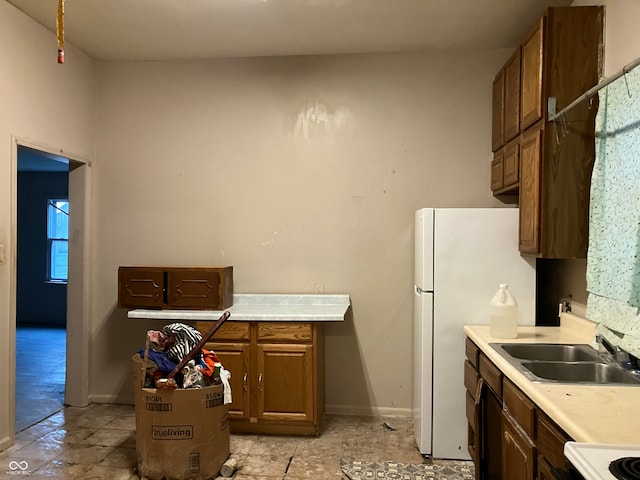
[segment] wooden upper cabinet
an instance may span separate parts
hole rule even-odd
[[[503,147],[495,151],[491,167],[492,190],[495,196],[508,203],[512,202],[511,194],[517,194],[520,210],[520,252],[543,258],[586,258],[588,239],[589,188],[595,155],[595,122],[596,108],[589,108],[589,102],[581,102],[563,117],[563,126],[549,120],[548,105],[555,103],[558,112],[597,84],[602,74],[604,46],[604,7],[600,6],[550,7],[532,28],[529,34],[500,71],[504,78],[503,127]]]
[[[207,267],[141,266],[120,266],[118,270],[118,306],[122,308],[194,309],[215,309],[220,310],[230,307],[233,303],[233,267]]]
[[[505,87],[504,78],[504,70],[501,70],[496,76],[493,83],[492,125],[492,151],[496,152],[498,150],[504,145],[504,133],[503,129],[504,125],[504,91]]]
[[[521,88],[520,92],[521,100],[520,122],[522,131],[524,130],[543,117],[543,60],[545,28],[545,17],[542,17],[522,45],[521,78]]]
[[[520,100],[521,77],[521,55],[520,50],[518,47],[504,66],[504,141],[505,143],[513,139],[519,134],[521,129],[520,120],[521,98]]]

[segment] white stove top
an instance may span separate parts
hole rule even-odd
[[[640,457],[640,445],[590,444],[592,443],[566,442],[564,449],[564,454],[567,459],[586,480],[616,480],[616,478],[609,470],[609,465],[611,461],[624,457]]]

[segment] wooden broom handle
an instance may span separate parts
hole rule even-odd
[[[168,374],[167,379],[172,379],[192,358],[201,350],[204,345],[213,335],[219,328],[228,318],[230,316],[230,312],[227,309],[221,316],[214,324],[211,328],[202,338],[196,345],[193,349],[189,351],[170,373]]]

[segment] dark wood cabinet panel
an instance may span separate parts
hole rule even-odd
[[[503,399],[505,408],[515,420],[518,424],[530,438],[535,438],[536,418],[536,412],[534,403],[509,380],[506,377],[503,382]]]
[[[537,420],[537,431],[536,444],[538,448],[538,452],[539,456],[544,458],[551,467],[561,469],[565,467],[564,444],[572,439],[567,434],[543,413],[539,412]]]
[[[504,152],[504,148],[503,148],[495,152],[491,165],[491,187],[492,191],[496,194],[501,191],[504,185],[503,174],[503,169],[504,167],[503,162]]]
[[[505,86],[504,79],[504,70],[501,70],[496,76],[493,83],[492,103],[492,151],[497,151],[504,145],[504,133],[503,129],[504,125],[504,90]]]
[[[543,117],[543,65],[545,22],[545,16],[540,19],[522,45],[521,53],[522,57],[521,70],[521,126],[522,131]]]
[[[502,450],[502,479],[517,480],[535,480],[536,464],[537,459],[536,448],[532,441],[519,427],[508,411],[504,410],[502,418],[503,431]]]
[[[502,400],[502,383],[503,373],[480,351],[479,362],[479,372],[485,383],[493,390],[500,401]]]
[[[537,255],[540,251],[540,207],[541,185],[541,158],[543,135],[544,131],[541,124],[539,128],[532,128],[523,135],[520,144],[520,172],[519,231],[519,248],[522,253]]]
[[[521,55],[520,50],[518,47],[504,66],[505,85],[504,96],[504,142],[507,143],[518,135],[521,129],[520,122],[520,112],[521,66]]]

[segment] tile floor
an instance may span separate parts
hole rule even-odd
[[[15,445],[0,453],[0,478],[14,479],[28,473],[30,479],[45,478],[65,479],[136,480],[136,473],[135,432],[135,418],[133,406],[125,405],[92,404],[85,408],[68,407],[17,434]],[[340,458],[363,461],[392,461],[406,463],[420,463],[424,460],[415,447],[410,420],[401,418],[381,418],[345,416],[326,416],[323,431],[318,437],[243,435],[231,435],[231,451],[238,464],[237,480],[302,479],[344,479],[340,467]],[[390,430],[384,423],[395,430]]]
[[[21,367],[30,352],[42,347],[64,349],[65,337],[57,331],[27,329],[17,335],[16,410],[16,442],[12,447],[0,453],[0,479],[31,478],[101,480],[136,480],[135,417],[133,406],[123,405],[92,404],[84,408],[62,407],[62,392],[64,388],[64,361],[48,374],[52,380],[43,395],[33,396],[34,387],[41,381],[29,374],[31,369]],[[234,478],[238,480],[301,479],[344,479],[340,466],[340,459],[373,462],[420,463],[424,461],[415,446],[411,421],[405,418],[380,418],[326,415],[324,425],[319,437],[240,435],[231,435],[231,454],[237,461],[239,469]]]

